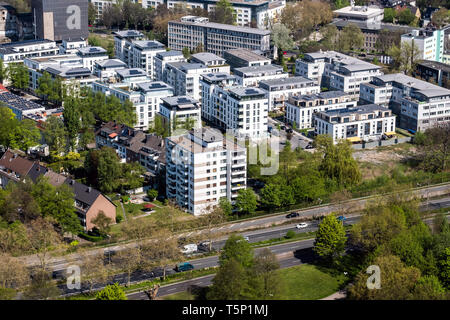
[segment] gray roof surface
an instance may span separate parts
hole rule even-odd
[[[260,84],[264,84],[268,86],[274,86],[286,84],[293,84],[309,82],[310,83],[314,83],[314,80],[309,79],[301,76],[296,76],[294,77],[285,78],[277,79],[273,79],[260,81]]]
[[[173,23],[196,26],[201,26],[209,28],[223,30],[227,30],[237,32],[238,32],[261,35],[261,36],[270,35],[271,31],[254,28],[240,26],[236,26],[225,24],[215,23],[211,22],[199,23],[180,21],[169,21],[169,25],[171,23]]]
[[[189,96],[173,96],[175,97],[171,97],[161,98],[162,101],[169,105],[173,107],[175,106],[189,104],[196,104],[199,102],[196,100]]]
[[[202,52],[194,54],[191,57],[198,61],[205,64],[211,61],[215,61],[217,60],[221,61],[225,61],[225,59],[212,53],[206,52]]]
[[[226,53],[230,54],[248,62],[253,61],[264,61],[269,60],[270,62],[270,59],[260,55],[250,50],[241,48],[237,48],[239,49],[234,49],[226,51]]]
[[[154,91],[166,90],[171,89],[173,90],[173,88],[169,85],[161,81],[155,81],[151,82],[148,82],[138,83],[137,86],[142,89],[142,90],[147,92]]]
[[[234,69],[234,72],[237,73],[247,75],[259,75],[263,73],[266,74],[276,74],[280,72],[281,70],[283,74],[283,67],[278,65],[272,64],[269,65],[242,67]]]

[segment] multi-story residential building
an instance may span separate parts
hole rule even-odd
[[[339,139],[347,139],[352,142],[357,142],[373,140],[378,140],[382,138],[383,134],[389,135],[395,133],[395,116],[388,108],[374,104],[364,105],[355,107],[335,110],[322,111],[315,113],[313,118],[315,131],[316,134],[325,134],[330,135],[333,139],[334,143],[337,143]]]
[[[126,63],[130,66],[130,52],[132,41],[137,40],[144,40],[144,34],[138,31],[134,30],[127,30],[123,31],[118,31],[113,33],[114,37],[115,57]]]
[[[334,51],[328,51],[324,52],[320,51],[318,52],[305,54],[303,59],[296,59],[296,74],[317,81],[320,86],[329,88],[331,90],[339,90],[351,94],[355,98],[359,98],[360,84],[370,82],[374,76],[382,75],[381,67]]]
[[[328,91],[321,93],[295,96],[291,96],[286,103],[286,111],[285,118],[288,123],[293,124],[299,129],[308,129],[313,127],[313,114],[324,111],[354,107],[357,105],[357,101],[352,99],[347,93],[340,91]]]
[[[137,68],[124,68],[126,69],[122,69],[116,70],[117,82],[122,82],[128,84],[133,84],[141,82],[147,82],[151,81],[150,78],[145,71],[145,70]]]
[[[248,67],[254,67],[267,65],[271,65],[271,59],[258,54],[250,50],[246,49],[233,49],[231,50],[225,51],[223,55],[227,62],[230,66],[232,70],[237,68]]]
[[[450,25],[442,29],[427,29],[413,30],[409,33],[401,35],[401,43],[407,43],[411,44],[414,43],[419,49],[421,53],[420,59],[441,62],[443,61],[444,49],[445,30],[450,29]]]
[[[46,40],[25,40],[27,41],[16,42],[5,44],[0,45],[0,57],[4,62],[6,66],[11,62],[23,62],[24,58],[29,58],[46,56],[50,56],[59,54],[59,49],[54,41]]]
[[[94,71],[94,67],[96,62],[99,62],[104,61],[109,59],[107,52],[108,51],[101,47],[92,47],[88,46],[88,47],[79,48],[77,54],[77,55],[83,59],[83,67],[88,69],[92,72]]]
[[[235,26],[231,25],[214,23],[210,22],[208,18],[192,16],[186,16],[177,21],[169,21],[168,26],[168,47],[174,50],[181,50],[186,47],[192,50],[198,49],[200,46],[205,51],[222,56],[225,51],[237,48],[243,48],[251,50],[259,50],[265,53],[270,53],[270,31],[253,28]]]
[[[106,9],[106,7],[116,3],[118,2],[115,0],[89,0],[89,2],[93,4],[95,9],[96,9],[96,14],[95,23],[99,23],[101,21],[103,13]]]
[[[0,102],[1,102],[12,110],[18,120],[22,120],[24,117],[35,114],[38,114],[46,110],[43,105],[28,100],[7,91],[2,91],[0,94]]]
[[[142,131],[131,128],[125,125],[111,121],[102,125],[96,132],[96,147],[99,148],[106,146],[115,149],[122,162],[139,162],[149,172],[154,176],[161,175],[165,175],[166,158],[165,145],[165,140],[161,137],[154,134],[146,134]]]
[[[230,72],[230,68],[225,59],[216,55],[212,53],[205,52],[201,52],[199,53],[193,54],[190,59],[191,64],[192,63],[199,63],[203,64],[209,68],[209,72],[213,72],[211,73],[218,72]]]
[[[398,117],[397,126],[414,131],[423,131],[436,125],[450,122],[450,90],[432,84],[427,82],[398,73],[374,77],[370,83],[361,85],[361,94],[360,99],[362,103],[375,103],[389,106]]]
[[[203,75],[209,73],[217,73],[222,72],[229,73],[230,69],[228,65],[209,66],[209,67],[201,63],[174,62],[172,63],[166,63],[165,72],[163,76],[167,83],[175,89],[175,95],[187,95],[197,100],[201,101],[201,87],[200,80]]]
[[[120,70],[127,69],[127,65],[122,61],[118,59],[110,59],[101,61],[95,63],[94,68],[93,74],[98,77],[101,81],[108,81],[113,82],[117,74],[117,71]]]
[[[168,125],[172,132],[188,120],[193,121],[193,128],[202,128],[201,115],[201,108],[198,100],[194,99],[189,96],[174,96],[172,97],[161,98],[161,101],[159,113],[162,117],[163,123]]]
[[[426,60],[422,60],[416,64],[416,69],[414,72],[416,76],[419,76],[426,81],[430,81],[448,89],[450,88],[450,65],[443,63],[432,61]]]
[[[237,86],[236,77],[230,75],[225,73],[209,74],[203,76],[202,85],[202,116],[212,124],[224,130],[230,130],[236,137],[241,138],[248,137],[252,139],[259,139],[267,136],[268,113],[268,99],[265,92],[258,88],[248,88]]]
[[[128,55],[128,66],[131,68],[140,68],[146,71],[150,78],[153,80],[155,79],[154,64],[154,59],[157,53],[165,52],[166,50],[163,44],[157,41],[153,40],[136,40],[131,42],[131,44]]]
[[[49,73],[54,79],[58,78],[65,84],[75,89],[83,86],[87,86],[99,79],[93,75],[90,69],[84,67],[83,58],[76,55],[57,55],[55,56],[51,56],[35,58],[25,58],[24,64],[28,69],[30,76],[29,88],[33,91],[37,90],[39,78],[46,72]]]
[[[186,58],[184,56],[181,51],[171,50],[163,52],[157,53],[154,59],[154,69],[155,79],[158,81],[162,81],[167,82],[166,68],[166,64],[168,63],[177,62],[187,62]]]
[[[225,197],[234,203],[238,190],[246,188],[246,165],[247,159],[245,146],[241,146],[234,142],[225,138],[219,131],[208,128],[201,128],[184,135],[166,138],[166,151],[167,167],[166,182],[167,198],[175,200],[177,204],[193,215],[199,215],[207,213],[219,203],[220,198]]]
[[[237,78],[238,84],[245,87],[252,86],[258,86],[259,82],[267,80],[288,78],[289,74],[283,71],[283,67],[276,65],[268,64],[270,65],[257,66],[247,67],[243,67],[234,69],[234,74]]]
[[[269,111],[276,109],[283,109],[288,98],[294,95],[302,95],[318,93],[320,92],[320,87],[315,81],[299,76],[294,77],[277,79],[268,80],[264,80],[259,82],[259,88],[264,90],[269,100]]]
[[[115,84],[100,82],[95,82],[91,85],[94,92],[101,92],[108,96],[109,95],[114,95],[122,102],[128,100],[132,102],[134,106],[137,119],[135,129],[148,130],[156,115],[160,110],[159,106],[163,98],[173,96],[173,88],[162,82],[149,82],[138,81],[136,82],[120,82]]]
[[[77,54],[79,51],[79,49],[88,47],[88,41],[85,39],[79,38],[81,39],[77,39],[63,40],[62,42],[59,46],[59,53],[62,54]]]

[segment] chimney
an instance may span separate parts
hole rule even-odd
[[[90,193],[92,189],[91,187],[88,187],[87,192]]]

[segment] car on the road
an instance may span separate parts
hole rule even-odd
[[[286,214],[286,218],[290,219],[289,218],[299,217],[300,214],[298,212],[294,212],[292,213],[291,213],[287,215]]]
[[[337,220],[341,221],[345,221],[347,219],[345,217],[341,215],[342,216],[337,217]]]
[[[195,252],[198,251],[198,246],[195,244],[186,244],[188,245],[184,245],[183,249],[180,251],[184,254],[190,254]]]
[[[306,145],[305,149],[313,149],[314,148],[312,144],[310,143],[307,145]]]
[[[270,125],[268,128],[268,132],[271,133],[273,129]]]
[[[280,130],[281,129],[282,130],[286,130],[286,127],[285,126],[281,126]]]
[[[248,236],[243,236],[244,240],[248,242],[250,241]]]
[[[288,133],[293,133],[293,129],[291,128],[287,128],[286,131]]]
[[[185,262],[183,263],[177,264],[175,268],[175,271],[180,272],[188,271],[194,269],[194,267],[191,263]]]
[[[307,223],[299,223],[301,224],[297,224],[296,227],[298,229],[306,228],[308,225]]]

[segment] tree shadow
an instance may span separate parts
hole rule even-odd
[[[193,295],[194,296],[194,300],[198,300],[203,301],[207,300],[207,294],[209,290],[209,287],[204,287],[196,285],[192,285],[187,288],[187,291]]]

